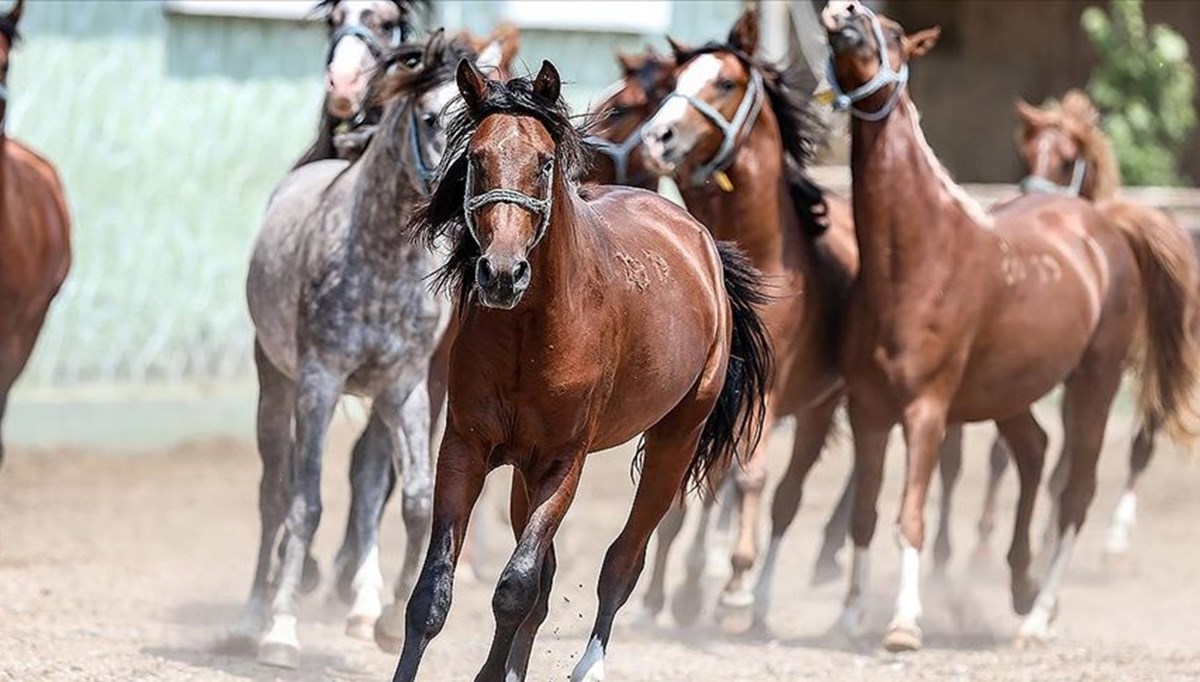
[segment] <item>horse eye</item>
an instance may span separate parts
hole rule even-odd
[[[728,79],[721,79],[717,84],[718,89],[723,92],[730,92],[735,89],[736,85],[732,80]]]
[[[628,113],[628,109],[622,105],[614,105],[609,108],[609,117],[614,119],[624,117]]]
[[[552,169],[553,165],[553,159],[552,158],[544,160],[541,164],[540,172],[545,175],[550,173]]]
[[[422,122],[428,127],[435,130],[439,127],[438,114],[430,112],[423,115]]]

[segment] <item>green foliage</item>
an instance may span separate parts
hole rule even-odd
[[[1146,26],[1141,0],[1110,0],[1109,12],[1091,6],[1082,13],[1081,24],[1098,54],[1099,62],[1087,86],[1090,95],[1104,114],[1104,128],[1110,137],[1119,160],[1123,180],[1130,184],[1178,185],[1184,182],[1178,171],[1180,153],[1197,120],[1194,105],[1195,73],[1190,61],[1187,42],[1176,32],[1165,25]]]

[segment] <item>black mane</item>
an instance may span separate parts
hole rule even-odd
[[[492,115],[528,116],[538,120],[556,143],[555,171],[560,180],[577,177],[584,159],[583,135],[573,124],[569,108],[561,96],[554,102],[547,101],[533,92],[533,78],[519,77],[504,83],[488,79],[486,94],[474,111],[460,106],[447,125],[447,147],[438,171],[439,181],[429,198],[417,209],[410,227],[416,237],[431,247],[441,238],[450,238],[452,251],[447,263],[434,274],[435,286],[444,289],[457,289],[464,302],[474,284],[474,265],[479,255],[479,246],[466,232],[463,202],[466,190],[467,150],[470,141],[484,119]]]
[[[724,52],[734,55],[748,68],[757,69],[762,75],[769,102],[778,123],[785,155],[789,189],[807,231],[812,236],[819,236],[828,227],[825,218],[826,210],[823,190],[807,177],[806,171],[820,150],[828,132],[815,110],[810,95],[817,83],[799,61],[780,66],[755,57],[727,43],[710,42],[697,48],[675,51],[676,63],[682,65],[700,55]]]
[[[453,80],[455,68],[461,59],[468,58],[473,60],[476,56],[472,48],[464,41],[456,37],[447,37],[443,31],[439,31],[423,43],[409,43],[403,44],[385,53],[377,63],[368,86],[370,98],[376,106],[381,106],[386,102],[403,95],[422,94]]]

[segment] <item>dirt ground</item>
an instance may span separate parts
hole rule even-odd
[[[871,636],[855,643],[830,630],[839,612],[844,585],[808,586],[820,526],[837,495],[849,463],[848,436],[832,446],[810,480],[806,502],[784,545],[769,638],[728,637],[710,622],[688,629],[633,624],[640,588],[619,621],[607,663],[610,680],[1187,680],[1200,678],[1200,459],[1165,445],[1144,481],[1132,562],[1115,572],[1100,562],[1105,527],[1123,477],[1131,426],[1127,418],[1115,418],[1102,462],[1101,487],[1066,581],[1056,641],[1034,651],[1017,651],[1009,644],[1019,622],[1009,608],[1004,544],[997,542],[991,567],[969,567],[990,432],[985,426],[970,431],[954,526],[957,551],[948,585],[925,587],[926,650],[898,658],[877,649],[894,595],[897,556],[890,521],[896,508],[902,455],[893,444],[872,565]],[[0,479],[0,680],[389,680],[395,661],[369,643],[343,636],[342,609],[321,592],[308,598],[302,613],[303,668],[292,672],[259,667],[253,660],[224,653],[218,644],[248,591],[256,534],[257,456],[249,442],[204,441],[150,453],[11,449]],[[535,648],[530,680],[565,680],[583,647],[595,608],[594,586],[601,556],[625,517],[632,493],[628,447],[594,456],[585,472],[582,492],[564,527],[551,614]],[[460,579],[447,627],[430,648],[422,669],[424,680],[470,680],[484,656],[491,635],[490,584],[513,542],[501,523],[504,494],[496,485],[487,501],[482,559],[490,583]],[[328,567],[344,527],[347,502],[345,474],[352,425],[343,421],[334,431],[326,468],[324,520],[317,539],[318,554]],[[384,528],[385,575],[395,576],[404,539],[397,509],[390,509]],[[1007,543],[1016,484],[1011,473],[1002,500],[1004,524],[996,539]],[[785,429],[775,435],[772,466],[778,475],[790,435]],[[723,579],[713,574],[710,587],[715,591]],[[1049,410],[1043,423],[1057,423]]]

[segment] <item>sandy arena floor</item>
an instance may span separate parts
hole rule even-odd
[[[1100,559],[1105,528],[1123,476],[1131,427],[1127,418],[1116,418],[1102,462],[1100,491],[1065,585],[1058,640],[1036,651],[1017,651],[1009,644],[1018,622],[1010,610],[1004,556],[1017,483],[1010,472],[1002,499],[1003,521],[991,567],[972,571],[968,565],[991,431],[983,427],[970,432],[954,527],[957,551],[948,587],[926,587],[925,651],[898,658],[877,651],[894,593],[897,554],[889,521],[876,534],[872,581],[871,636],[853,643],[830,630],[839,612],[843,584],[812,588],[807,584],[820,526],[838,493],[849,462],[848,437],[832,447],[810,480],[806,502],[784,545],[770,639],[730,637],[708,623],[691,628],[633,626],[640,590],[622,614],[607,663],[612,680],[1171,680],[1200,679],[1200,459],[1164,446],[1144,482],[1133,562],[1114,573]],[[203,441],[151,453],[12,449],[0,477],[0,680],[387,680],[396,661],[370,644],[343,636],[342,613],[322,592],[309,598],[302,613],[303,664],[295,673],[260,667],[252,660],[222,653],[217,645],[248,591],[256,534],[257,457],[251,442]],[[561,564],[549,619],[541,632],[531,669],[530,680],[565,680],[582,649],[595,609],[594,585],[601,557],[625,517],[631,497],[628,447],[593,457],[560,543]],[[491,634],[490,585],[513,543],[500,522],[505,494],[495,486],[486,505],[490,537],[482,556],[490,584],[461,579],[447,628],[429,650],[421,671],[428,680],[470,680],[484,656]],[[346,521],[346,452],[354,432],[342,422],[335,429],[327,464],[325,517],[317,541],[319,555],[328,567]],[[384,526],[385,574],[394,577],[404,539],[396,508],[390,510]],[[896,508],[902,455],[893,444],[880,518],[890,521]],[[775,435],[772,466],[778,474],[790,435],[784,430]],[[714,593],[723,580],[716,574],[710,580]],[[1043,422],[1055,426],[1052,410]]]

